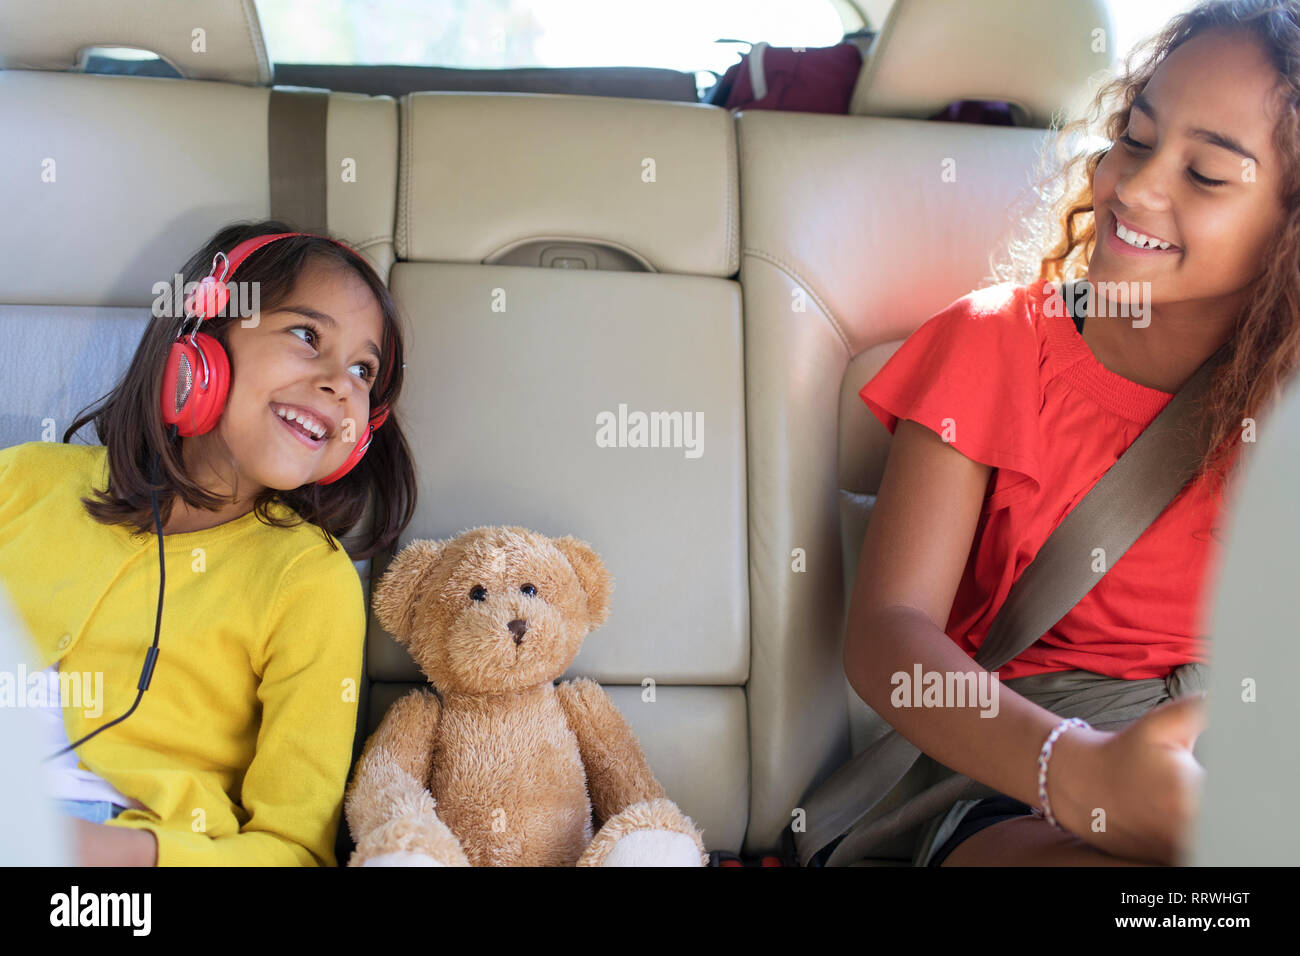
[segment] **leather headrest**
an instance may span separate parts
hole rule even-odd
[[[635,263],[647,271],[727,277],[737,272],[739,259],[737,162],[734,122],[730,112],[715,106],[635,99],[554,94],[418,93],[402,98],[403,138],[396,241],[399,257],[411,261],[546,265],[553,254],[559,267],[606,268],[605,257]],[[526,262],[511,256],[526,247],[531,258]]]
[[[77,70],[84,50],[91,47],[127,47],[152,51],[186,78],[263,86],[271,84],[272,72],[253,0],[59,0],[5,0],[0,5],[0,68],[52,71]]]
[[[849,112],[855,115],[927,119],[957,100],[1007,101],[1020,125],[1047,128],[1054,112],[1063,108],[1072,113],[1089,91],[1091,82],[1099,72],[1112,69],[1117,59],[1114,30],[1105,0],[978,0],[896,0],[870,51],[856,85]]]

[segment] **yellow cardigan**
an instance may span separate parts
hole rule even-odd
[[[345,550],[332,550],[318,527],[305,522],[288,530],[265,525],[251,513],[211,529],[165,536],[166,578],[157,664],[150,686],[133,715],[78,748],[79,763],[146,807],[123,812],[107,825],[151,830],[158,839],[158,865],[335,865],[333,850],[354,737],[367,612],[359,576]],[[31,442],[0,450],[0,576],[34,641],[33,669],[59,662],[61,672],[103,673],[102,714],[89,718],[76,706],[64,706],[65,728],[72,742],[126,711],[135,699],[137,681],[154,633],[159,577],[157,537],[93,520],[77,499],[108,481],[105,447]],[[292,513],[277,501],[272,513]]]

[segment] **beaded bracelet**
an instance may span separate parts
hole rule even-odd
[[[1091,730],[1091,725],[1080,718],[1075,717],[1064,720],[1053,729],[1042,746],[1038,760],[1038,791],[1043,815],[1052,826],[1058,829],[1062,829],[1052,813],[1046,787],[1048,762],[1055,741],[1067,730],[1072,726]]]

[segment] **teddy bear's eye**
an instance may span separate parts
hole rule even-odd
[[[481,602],[485,600],[487,596],[487,590],[481,585],[479,586],[475,586],[470,590],[469,595],[472,600]]]
[[[523,594],[530,596],[534,596],[537,592],[536,588],[532,583],[523,584],[520,589]]]

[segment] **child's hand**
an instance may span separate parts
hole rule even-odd
[[[1059,823],[1085,841],[1113,855],[1168,865],[1179,865],[1199,806],[1200,792],[1205,771],[1196,760],[1191,749],[1206,724],[1204,701],[1198,696],[1187,696],[1158,706],[1118,733],[1083,733],[1066,749],[1070,756],[1058,767],[1056,751],[1052,755],[1049,773],[1049,796]],[[1056,748],[1077,731],[1071,730],[1057,740]]]
[[[77,866],[155,866],[157,859],[157,839],[151,831],[109,826],[73,818],[75,840],[77,847]]]

